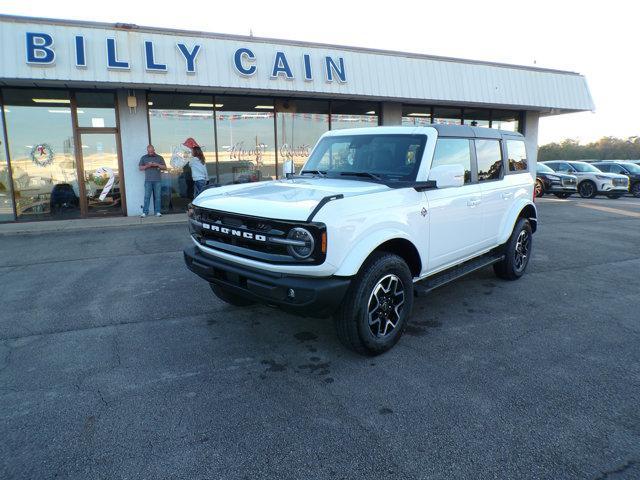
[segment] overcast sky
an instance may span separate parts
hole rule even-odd
[[[152,26],[237,34],[252,34],[259,36],[367,47],[529,65],[574,71],[586,75],[597,111],[544,118],[540,124],[540,144],[571,137],[586,142],[608,135],[624,137],[640,134],[640,95],[637,87],[640,80],[638,25],[640,2],[609,0],[604,2],[545,0],[528,1],[457,1],[453,2],[403,1],[353,2],[329,0],[312,1],[259,1],[239,0],[222,2],[193,0],[178,2],[115,0],[100,3],[71,1],[2,0],[0,13],[57,18],[130,23]]]

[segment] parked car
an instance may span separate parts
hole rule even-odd
[[[518,133],[467,126],[434,125],[427,127],[380,127],[329,131],[319,140],[299,175],[281,180],[233,185],[203,191],[192,203],[188,216],[192,245],[183,250],[186,266],[209,283],[214,294],[228,304],[242,306],[257,302],[278,306],[285,310],[309,316],[334,316],[338,338],[349,348],[361,354],[379,354],[391,348],[400,338],[409,320],[415,291],[427,292],[472,271],[492,265],[497,276],[511,281],[522,277],[530,261],[538,214],[533,202],[535,162],[528,162],[523,135]]]
[[[610,198],[619,198],[629,190],[629,181],[628,177],[618,174],[603,172],[593,165],[586,162],[578,161],[547,161],[542,163],[556,172],[569,174],[577,176],[578,182],[578,192],[582,198],[592,198],[599,194],[603,194]]]
[[[640,165],[632,162],[618,161],[602,161],[593,163],[597,168],[604,172],[614,173],[628,176],[630,185],[629,190],[634,197],[640,198]]]
[[[566,174],[556,172],[546,165],[542,163],[538,163],[536,173],[536,182],[535,187],[536,197],[541,197],[546,193],[552,193],[559,198],[567,198],[577,191],[577,176]]]

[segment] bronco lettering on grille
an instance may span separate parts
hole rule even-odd
[[[203,224],[203,228],[209,229],[214,232],[217,232],[226,235],[235,236],[258,241],[264,242],[268,241],[266,236],[245,231],[231,228],[223,227],[216,225]]]

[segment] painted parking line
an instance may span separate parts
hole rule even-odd
[[[576,202],[575,204],[578,206],[595,210],[622,215],[635,218],[640,218],[640,212],[630,211],[605,206],[601,205],[597,205],[592,203]]]

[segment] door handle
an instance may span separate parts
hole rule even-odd
[[[513,192],[505,192],[503,193],[502,194],[502,198],[506,200],[512,198],[513,196]]]

